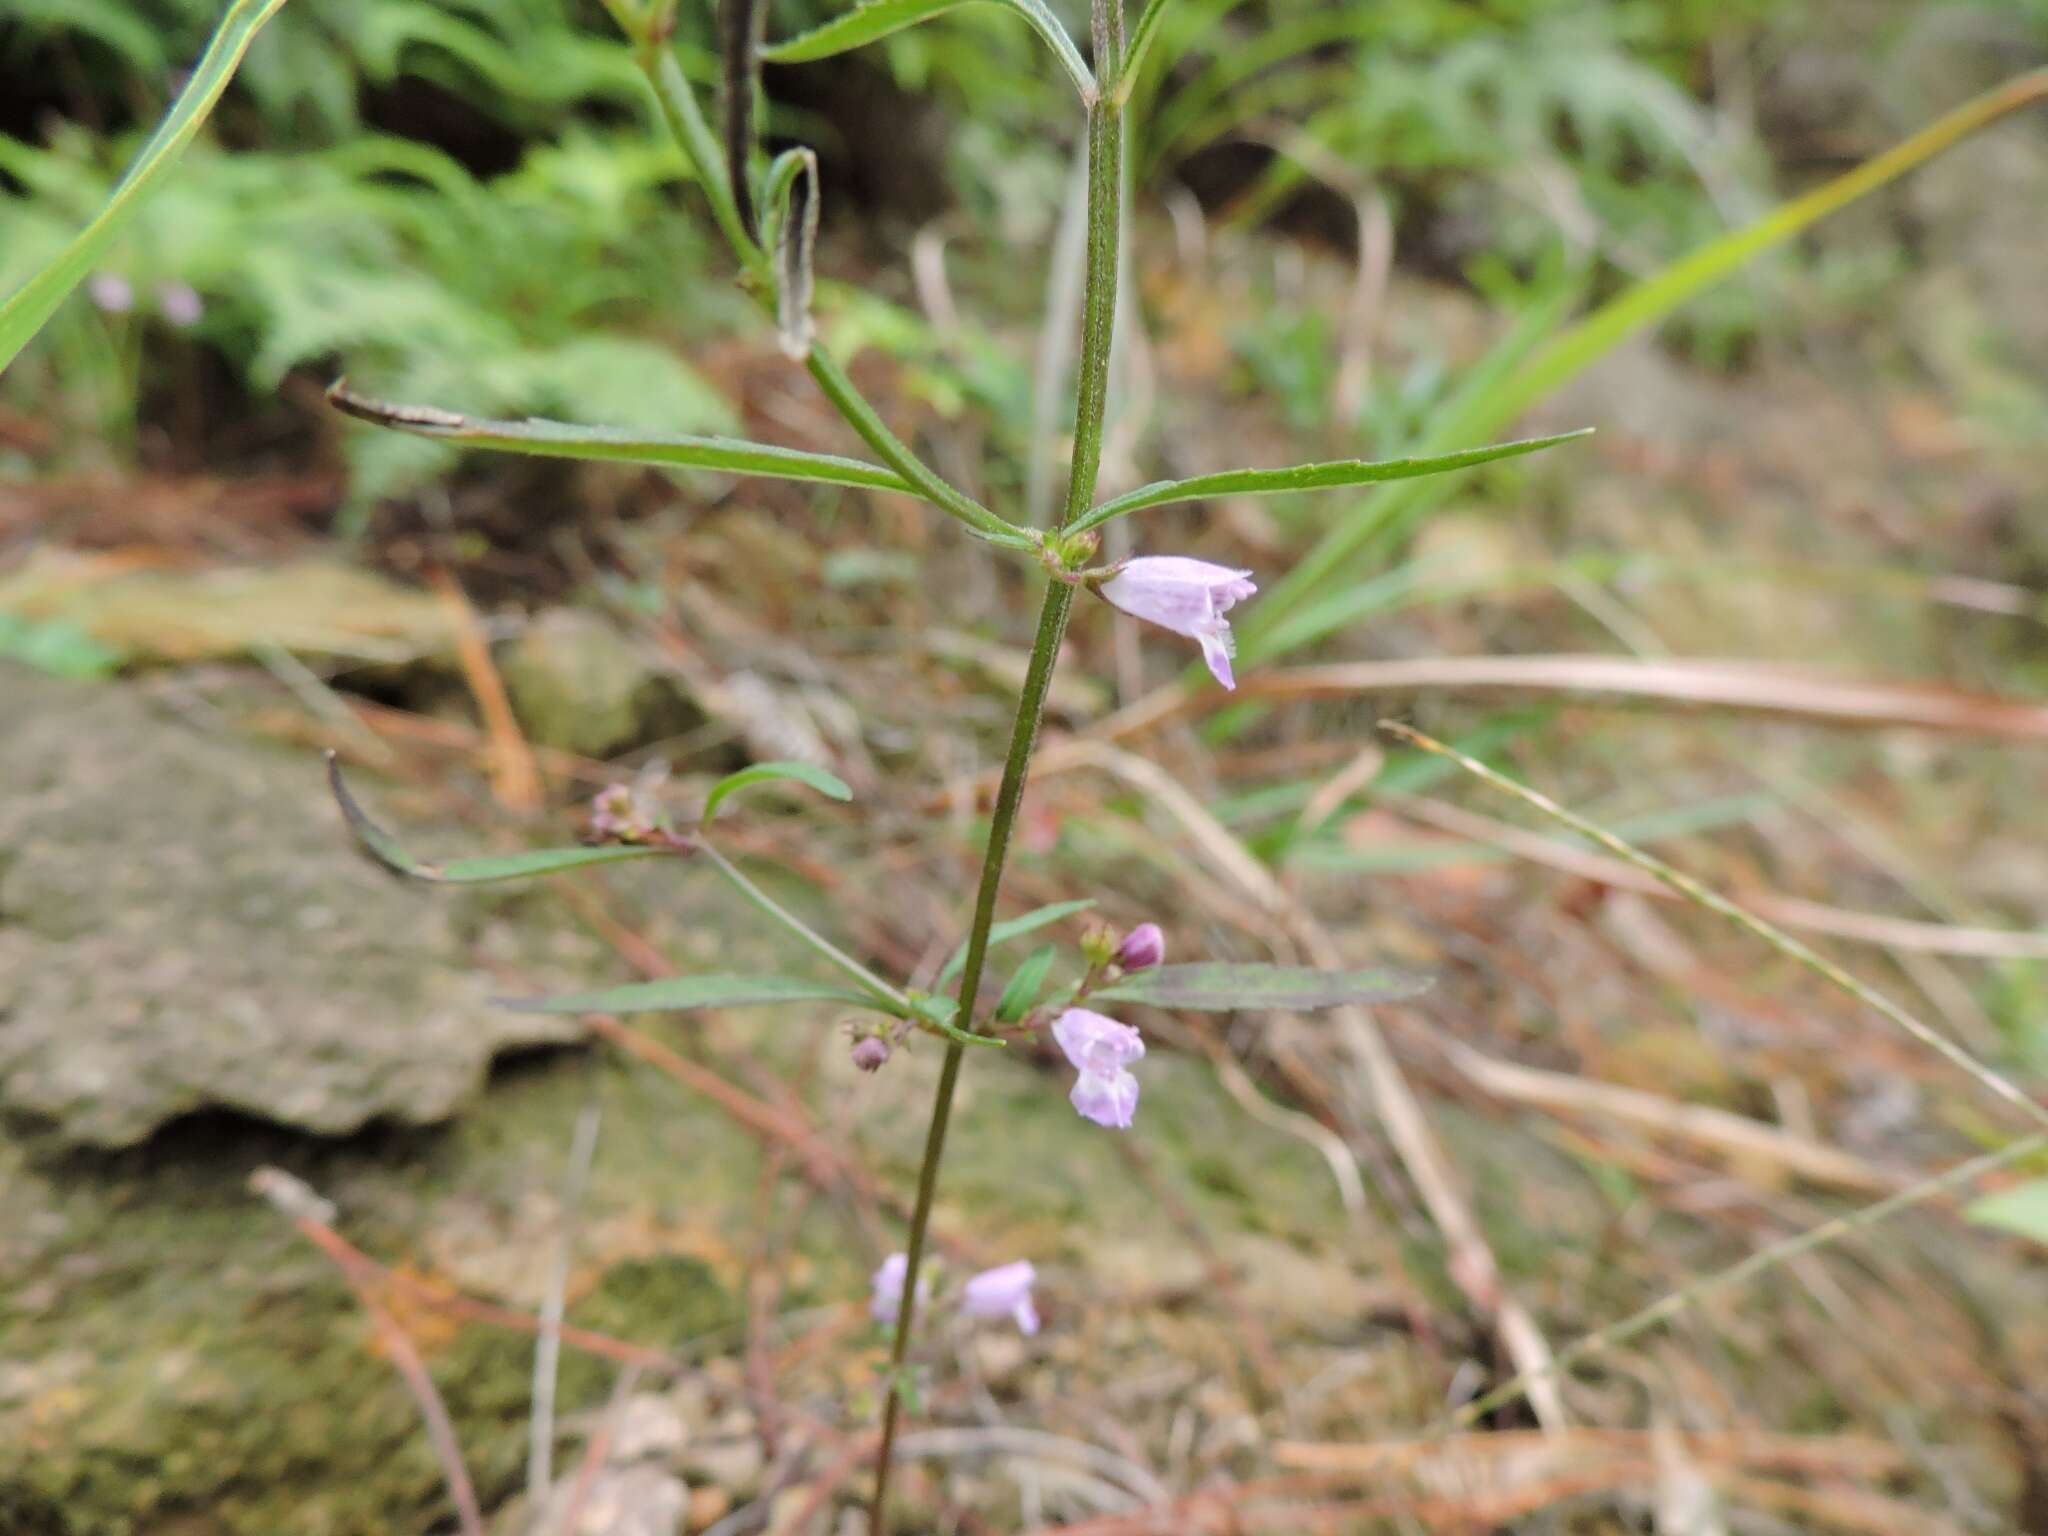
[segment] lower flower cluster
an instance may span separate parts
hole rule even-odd
[[[1041,1324],[1032,1296],[1036,1268],[1027,1260],[1020,1260],[976,1273],[965,1282],[957,1304],[963,1315],[975,1318],[1011,1318],[1024,1335],[1035,1335]],[[895,1324],[900,1309],[908,1261],[906,1253],[891,1254],[873,1274],[870,1314],[876,1322],[886,1326]],[[920,1282],[919,1297],[924,1300],[927,1288]]]

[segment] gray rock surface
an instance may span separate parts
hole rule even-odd
[[[179,1114],[219,1106],[321,1133],[346,1133],[377,1119],[422,1124],[444,1119],[480,1086],[492,1056],[505,1049],[573,1038],[574,1022],[492,1009],[459,924],[476,908],[404,887],[360,860],[344,836],[313,754],[291,755],[208,731],[123,686],[70,683],[0,667],[0,1107],[46,1119],[70,1142],[108,1148],[134,1144]]]
[[[673,678],[664,675],[634,641],[603,615],[566,607],[541,613],[501,657],[501,670],[516,710],[529,737],[539,744],[598,757],[689,729],[704,717],[682,694]]]

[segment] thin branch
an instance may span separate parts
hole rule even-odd
[[[389,1357],[421,1413],[434,1454],[440,1464],[464,1536],[486,1536],[482,1515],[451,1419],[414,1344],[355,1268],[341,1265],[343,1276],[375,1327]],[[334,1208],[301,1181],[277,1168],[256,1169],[249,1185],[311,1238],[311,1228],[328,1226]]]

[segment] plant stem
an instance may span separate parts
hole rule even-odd
[[[951,485],[917,457],[890,429],[838,364],[815,342],[805,359],[808,371],[831,403],[876,454],[926,498],[991,541],[1011,548],[1031,548],[1035,542],[1023,532]]]
[[[669,131],[683,152],[710,205],[714,220],[746,272],[746,283],[763,308],[773,313],[775,278],[768,255],[749,231],[722,150],[668,41],[652,36],[617,0],[607,3],[634,47],[635,56],[652,89]],[[814,343],[805,365],[832,405],[874,451],[924,497],[990,541],[1009,548],[1032,549],[1034,539],[955,487],[915,455],[889,428],[836,362]]]
[[[1121,197],[1122,105],[1117,100],[1098,98],[1089,108],[1088,237],[1074,449],[1061,530],[1084,512],[1093,498],[1099,467],[1116,301]],[[970,1031],[984,971],[1002,875],[1059,650],[1074,600],[1074,585],[1054,579],[1046,592],[991,822],[970,930],[955,1022]],[[965,1050],[957,1039],[947,1044],[928,1129],[908,1239],[870,1511],[869,1536],[884,1536],[889,1478],[901,1406],[901,1381],[915,1315],[919,1278],[951,1112]],[[1122,0],[1094,0],[1094,66],[1101,80],[1114,80],[1122,47]]]
[[[703,855],[759,909],[795,934],[828,961],[854,979],[900,1016],[911,1017],[910,1003],[901,991],[836,946],[777,902],[707,841],[697,844]]]
[[[668,127],[690,163],[720,229],[749,274],[759,282],[769,282],[769,264],[764,252],[747,230],[725,168],[721,147],[699,108],[693,88],[684,73],[672,47],[662,40],[649,38],[636,48],[639,64],[650,82]]]

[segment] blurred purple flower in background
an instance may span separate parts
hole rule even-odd
[[[1053,1025],[1053,1038],[1079,1073],[1069,1100],[1083,1117],[1109,1128],[1128,1128],[1132,1123],[1139,1094],[1139,1082],[1127,1068],[1146,1054],[1139,1030],[1087,1009],[1069,1007]]]
[[[1023,1334],[1032,1336],[1039,1330],[1040,1322],[1031,1294],[1036,1268],[1027,1260],[1020,1260],[978,1273],[966,1282],[961,1297],[961,1308],[968,1316],[988,1318],[1012,1317]]]
[[[1187,557],[1167,556],[1132,558],[1098,588],[1103,597],[1128,614],[1197,641],[1211,673],[1225,689],[1235,689],[1231,660],[1235,646],[1223,614],[1257,590],[1248,572]]]
[[[204,305],[199,295],[192,286],[181,281],[162,283],[156,291],[159,313],[172,325],[184,328],[196,325],[204,313]]]
[[[134,307],[134,294],[132,286],[125,278],[109,272],[94,273],[87,283],[87,291],[92,302],[104,312],[112,314],[126,313]]]
[[[853,1042],[850,1054],[852,1063],[863,1072],[872,1073],[879,1070],[891,1058],[892,1052],[889,1042],[877,1035],[867,1035]]]

